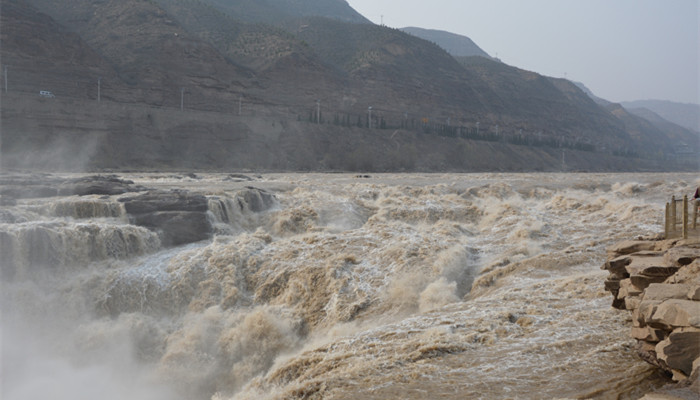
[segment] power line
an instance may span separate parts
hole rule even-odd
[[[386,104],[389,108],[368,106],[367,111],[367,129],[380,129],[389,126],[411,129],[423,129],[429,132],[451,135],[475,128],[475,136],[480,138],[485,130],[479,123],[477,114],[471,113],[467,115],[443,112],[439,115],[417,111],[389,109],[392,104]],[[94,78],[83,79],[77,78],[75,86],[67,87],[64,80],[60,81],[42,71],[31,68],[16,69],[14,84],[14,92],[25,93],[33,93],[38,81],[34,75],[41,74],[41,85],[49,83],[59,86],[67,90],[66,97],[81,97],[86,94],[82,91],[90,87],[94,88]],[[571,139],[562,136],[562,132],[547,133],[545,138],[536,130],[525,133],[524,138],[510,137],[507,132],[509,128],[496,125],[495,130],[501,141],[518,140],[530,143],[552,143],[569,148],[581,146],[577,143],[570,144]],[[251,109],[254,114],[258,107],[270,111],[275,109],[279,112],[299,112],[302,108],[299,104],[282,101],[275,103],[262,102],[252,97]],[[332,99],[326,100],[326,112],[344,115],[343,124],[349,126],[350,117],[354,115],[362,115],[362,105],[352,110],[343,107],[334,108]],[[212,101],[204,103],[195,101],[191,106],[191,110],[220,112],[227,106],[213,98]],[[9,92],[9,65],[3,65],[4,91]],[[316,103],[316,123],[321,124],[320,98]],[[99,75],[97,85],[97,101],[101,102],[101,84],[102,76]],[[184,112],[184,99],[185,87],[180,87],[181,96],[180,109]],[[115,102],[133,102],[133,99],[119,101],[122,93],[115,98],[110,96],[108,100]],[[242,115],[242,94],[239,94],[238,105],[238,115]],[[164,108],[169,106],[149,104],[150,107]],[[609,147],[615,149],[617,145],[611,142]],[[195,88],[194,94],[204,95]],[[592,146],[592,143],[582,143],[583,146]],[[166,85],[166,89],[173,90],[172,86]],[[373,123],[374,118],[378,118],[378,124]],[[169,107],[178,107],[174,104],[170,103]],[[518,134],[523,137],[522,128]],[[107,79],[109,89],[111,80]],[[446,124],[437,122],[447,120]],[[361,125],[358,117],[358,127]],[[491,134],[486,132],[486,137]],[[516,126],[514,132],[518,132]],[[420,125],[421,120],[425,121]]]

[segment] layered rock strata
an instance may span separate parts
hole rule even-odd
[[[631,336],[638,341],[638,353],[642,359],[666,372],[682,386],[688,386],[691,392],[700,393],[700,238],[684,240],[639,240],[622,242],[608,249],[608,260],[602,268],[611,273],[605,282],[605,289],[613,294],[613,307],[632,312]]]

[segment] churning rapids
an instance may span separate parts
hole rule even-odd
[[[161,231],[130,223],[123,201],[134,194],[24,198],[0,208],[2,311],[2,396],[3,400],[90,399],[122,400],[322,398],[327,399],[554,399],[573,398],[634,399],[663,382],[636,356],[628,331],[628,313],[612,310],[610,295],[603,289],[605,248],[613,242],[661,232],[663,204],[671,194],[691,193],[700,182],[696,174],[431,174],[353,176],[340,174],[269,174],[243,181],[226,174],[175,175],[133,173],[119,176],[144,187],[205,195],[209,206],[205,213],[214,230],[210,239],[167,246]],[[240,192],[251,186],[271,195],[269,207],[257,207]]]

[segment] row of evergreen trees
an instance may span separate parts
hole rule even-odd
[[[366,128],[370,128],[368,117],[363,118],[361,115],[355,116],[351,116],[347,114],[341,115],[335,114],[333,118],[332,124],[336,126]],[[372,118],[372,124],[371,128],[386,129],[396,129],[396,127],[389,127],[383,117],[379,117],[377,118]],[[327,122],[322,113],[318,116],[313,111],[309,113],[307,121],[311,123],[315,123],[326,124]],[[298,116],[297,121],[302,121],[301,116]],[[403,125],[401,128],[405,128]]]
[[[426,134],[430,134],[443,137],[458,138],[481,141],[500,142],[526,146],[539,147],[565,148],[575,150],[595,152],[596,148],[593,144],[551,137],[543,137],[533,134],[504,135],[482,130],[477,127],[451,126],[447,124],[431,123],[426,119],[419,121],[406,118],[402,119],[399,125],[388,125],[383,116],[372,117],[371,128],[376,129],[402,129],[416,131]],[[334,114],[332,122],[325,119],[323,113],[318,114],[310,110],[307,121],[311,123],[318,123],[322,124],[331,123],[336,126],[366,128],[370,128],[368,116],[343,114]],[[301,114],[296,120],[302,121]]]

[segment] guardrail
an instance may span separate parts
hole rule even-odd
[[[698,209],[700,206],[700,199],[689,201],[687,194],[681,199],[676,199],[674,195],[670,202],[666,203],[665,214],[665,239],[681,237],[687,239],[690,235],[695,236],[700,235],[698,228]]]

